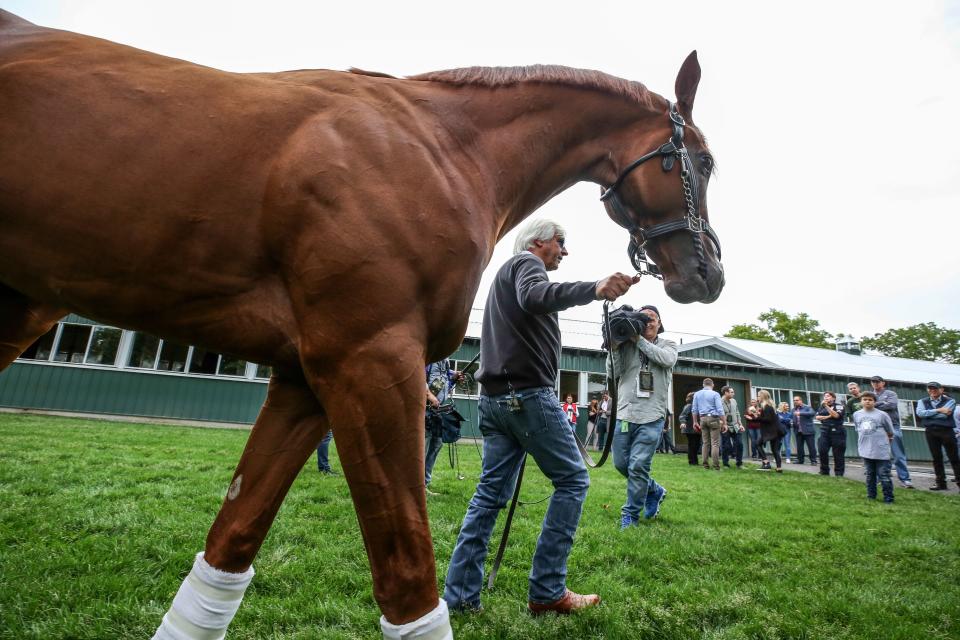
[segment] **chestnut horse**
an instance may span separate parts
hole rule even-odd
[[[206,542],[203,560],[224,575],[247,573],[289,488],[322,436],[332,427],[371,565],[374,596],[389,623],[409,623],[438,608],[436,574],[424,492],[424,363],[445,357],[460,345],[483,270],[497,241],[550,198],[581,180],[618,188],[610,214],[661,269],[667,295],[680,302],[714,301],[724,285],[718,249],[700,225],[646,239],[643,228],[688,218],[691,205],[706,224],[705,188],[713,160],[690,117],[701,72],[694,52],[685,60],[675,82],[677,108],[642,85],[596,72],[550,66],[457,69],[400,79],[374,73],[316,70],[247,74],[224,72],[86,36],[44,28],[0,12],[0,371],[68,312],[273,366],[268,394]],[[670,139],[678,129],[685,135],[685,163],[649,162],[624,175],[632,162]],[[694,199],[684,194],[688,179],[695,182]]]

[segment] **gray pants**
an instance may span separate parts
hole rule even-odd
[[[720,466],[720,439],[723,422],[722,418],[717,416],[702,416],[700,420],[703,441],[702,448],[703,463],[705,467],[710,468],[711,459],[713,468],[719,470]]]

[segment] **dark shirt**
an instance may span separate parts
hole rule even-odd
[[[682,409],[678,417],[679,423],[685,425],[682,429],[682,433],[691,434],[696,433],[691,420],[692,407],[692,403],[687,403]]]
[[[857,397],[850,395],[847,399],[845,405],[845,419],[852,422],[853,420],[853,415],[858,411],[862,409],[862,397]]]
[[[815,415],[822,416],[828,416],[819,421],[822,429],[828,432],[835,430],[843,430],[844,406],[836,402],[833,407],[834,411],[840,415],[836,418],[829,417],[830,415],[827,407],[821,406]]]
[[[512,256],[499,270],[491,286],[485,307],[482,327],[480,368],[476,377],[483,387],[483,393],[487,395],[500,395],[508,392],[508,382],[515,391],[536,387],[553,387],[558,373],[561,343],[557,312],[574,306],[587,304],[595,299],[596,282],[550,283],[542,260],[528,251]]]
[[[768,442],[773,441],[781,437],[779,429],[780,422],[779,417],[775,409],[771,406],[767,405],[763,405],[761,411],[758,421],[759,422],[763,441]]]
[[[920,417],[921,425],[927,429],[953,429],[954,425],[954,421],[951,415],[939,413],[926,417]],[[928,411],[936,410],[948,404],[951,398],[943,393],[937,401],[933,401],[932,398],[924,398],[918,401],[922,408]]]

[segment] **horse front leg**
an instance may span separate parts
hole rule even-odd
[[[267,398],[254,426],[219,513],[208,534],[205,551],[197,555],[193,568],[183,583],[153,639],[170,640],[222,638],[240,605],[245,590],[253,576],[252,563],[292,483],[329,427],[322,408],[300,374],[296,372],[288,377],[278,372],[271,379]]]
[[[426,506],[424,478],[424,433],[425,387],[423,346],[410,337],[413,332],[404,327],[396,327],[365,343],[334,368],[322,370],[305,359],[304,368],[333,425],[341,465],[351,491],[372,572],[374,596],[382,612],[381,625],[385,638],[453,638],[446,605],[438,596],[434,556]]]

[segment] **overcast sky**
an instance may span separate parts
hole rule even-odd
[[[471,65],[504,66],[545,63],[600,70],[644,84],[672,100],[675,75],[686,54],[697,49],[703,73],[694,110],[695,120],[707,136],[720,168],[708,191],[711,221],[722,241],[727,285],[718,302],[683,306],[668,300],[659,283],[646,279],[622,300],[632,304],[656,303],[671,331],[721,335],[734,323],[751,322],[768,307],[811,314],[827,330],[860,336],[927,321],[960,329],[960,3],[913,0],[909,2],[648,2],[410,2],[229,2],[96,0],[65,2],[0,0],[0,6],[38,24],[80,32],[230,71],[360,67],[400,75]],[[567,228],[570,253],[553,280],[592,280],[631,268],[626,255],[627,234],[605,216],[596,185],[583,183],[558,196],[534,215],[555,219]],[[510,253],[513,233],[500,243],[476,298],[482,307],[492,275]],[[596,321],[602,311],[598,302],[561,315]]]

